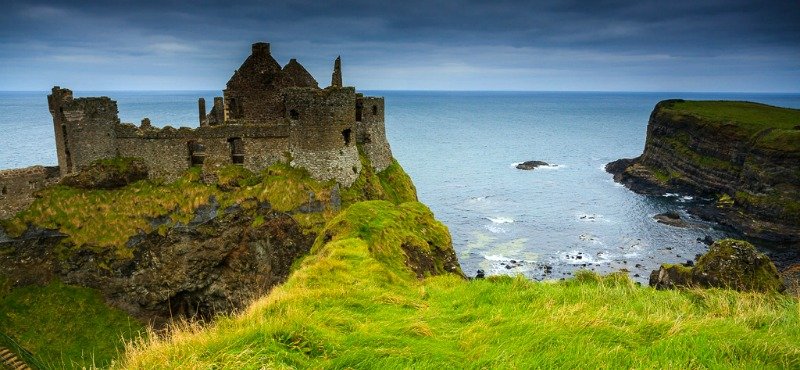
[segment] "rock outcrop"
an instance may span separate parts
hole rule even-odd
[[[667,192],[691,193],[715,199],[716,203],[696,212],[703,217],[731,226],[748,236],[785,243],[800,243],[800,131],[794,125],[800,122],[800,110],[781,108],[746,102],[697,102],[678,100],[666,100],[657,104],[650,117],[645,148],[642,156],[631,159],[622,159],[608,164],[605,169],[614,175],[614,179],[636,192],[646,194],[663,194]]]
[[[725,288],[743,291],[758,291],[762,292],[783,291],[784,287],[779,276],[776,268],[767,256],[756,251],[753,245],[744,241],[732,239],[726,239],[713,243],[708,252],[699,258],[693,267],[682,265],[662,265],[658,270],[654,270],[650,276],[649,285],[659,289],[687,287],[718,288]]]
[[[255,214],[250,214],[237,205],[220,210],[213,204],[199,208],[194,219],[187,224],[179,224],[166,231],[156,231],[131,237],[126,245],[135,252],[132,258],[118,256],[105,249],[84,248],[70,254],[64,240],[66,235],[54,230],[30,229],[20,237],[11,238],[6,235],[0,239],[0,249],[8,251],[0,257],[0,265],[17,285],[46,282],[56,277],[66,283],[94,288],[102,292],[111,303],[137,317],[159,323],[171,317],[209,317],[216,313],[229,312],[242,308],[252,299],[268,291],[272,286],[285,280],[295,259],[308,252],[316,235],[305,232],[290,215],[272,210],[268,203],[257,203]],[[264,221],[254,225],[256,217]]]
[[[540,161],[526,161],[516,165],[517,170],[518,169],[525,170],[532,170],[538,167],[543,166],[549,166],[551,165],[546,162]]]
[[[98,160],[94,162],[80,172],[67,175],[61,178],[60,184],[77,188],[86,189],[112,189],[122,187],[131,183],[148,178],[148,168],[143,160],[136,158],[113,158]]]

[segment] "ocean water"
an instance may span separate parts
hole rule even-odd
[[[394,155],[416,183],[419,196],[448,227],[464,271],[471,276],[480,268],[488,274],[520,274],[533,279],[556,279],[569,276],[579,269],[589,269],[603,273],[625,269],[634,279],[645,282],[649,272],[662,263],[681,263],[708,249],[698,238],[733,236],[715,225],[692,219],[692,228],[678,228],[657,223],[652,216],[672,209],[685,215],[686,206],[698,200],[678,194],[660,197],[638,195],[615,183],[602,167],[613,160],[638,156],[643,150],[648,117],[656,102],[666,98],[747,100],[800,109],[800,94],[621,93],[579,92],[424,92],[372,91],[367,94],[385,96],[387,133]],[[52,125],[47,107],[46,92],[0,92],[0,169],[42,164],[56,164]],[[157,126],[197,126],[197,97],[205,97],[208,103],[217,92],[211,91],[174,92],[76,92],[76,96],[109,96],[118,102],[121,121],[136,123],[146,116]],[[514,164],[528,160],[547,161],[551,166],[529,171],[517,170]]]

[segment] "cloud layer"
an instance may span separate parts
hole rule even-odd
[[[271,42],[274,57],[283,63],[295,57],[326,86],[333,59],[341,53],[344,61],[345,83],[364,89],[709,91],[800,91],[800,3],[793,1],[760,2],[737,0],[684,1],[562,1],[549,4],[533,1],[481,1],[447,0],[391,2],[359,1],[239,1],[228,4],[215,1],[105,1],[19,2],[7,5],[0,18],[0,90],[43,90],[57,84],[80,90],[131,89],[220,89],[249,52],[249,43],[259,40]]]

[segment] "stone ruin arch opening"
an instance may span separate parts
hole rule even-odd
[[[374,116],[378,114],[378,107],[375,105],[373,105],[372,108],[372,115]]]
[[[361,102],[357,102],[356,105],[356,119],[354,119],[358,122],[362,121],[362,117],[363,105]]]
[[[202,166],[204,162],[205,156],[205,147],[201,144],[194,140],[192,140],[187,143],[189,154],[190,166]]]
[[[290,112],[290,118],[293,120],[297,120],[300,118],[300,114],[297,110],[293,109],[291,109]]]
[[[233,164],[244,164],[244,149],[242,139],[237,137],[227,139],[229,144],[231,153],[231,159]]]

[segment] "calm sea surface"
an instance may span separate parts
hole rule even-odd
[[[683,262],[708,249],[696,239],[708,236],[716,239],[727,235],[713,225],[698,223],[695,227],[684,229],[658,224],[652,216],[672,209],[680,212],[695,200],[679,195],[660,197],[639,196],[614,183],[602,166],[618,158],[639,156],[643,149],[648,115],[658,101],[666,98],[747,100],[800,109],[800,95],[754,94],[523,92],[407,92],[387,91],[367,93],[386,97],[386,126],[393,153],[416,183],[419,196],[449,228],[463,268],[471,276],[480,268],[491,274],[522,274],[534,279],[566,277],[581,267],[602,272],[626,269],[641,282],[661,262]],[[42,164],[56,165],[52,124],[44,92],[0,92],[0,169]],[[76,92],[76,96],[108,96],[118,102],[121,121],[137,123],[148,116],[156,126],[196,126],[197,97],[212,101],[215,91],[183,92]],[[528,160],[543,160],[554,166],[530,171],[516,170],[514,164]]]

